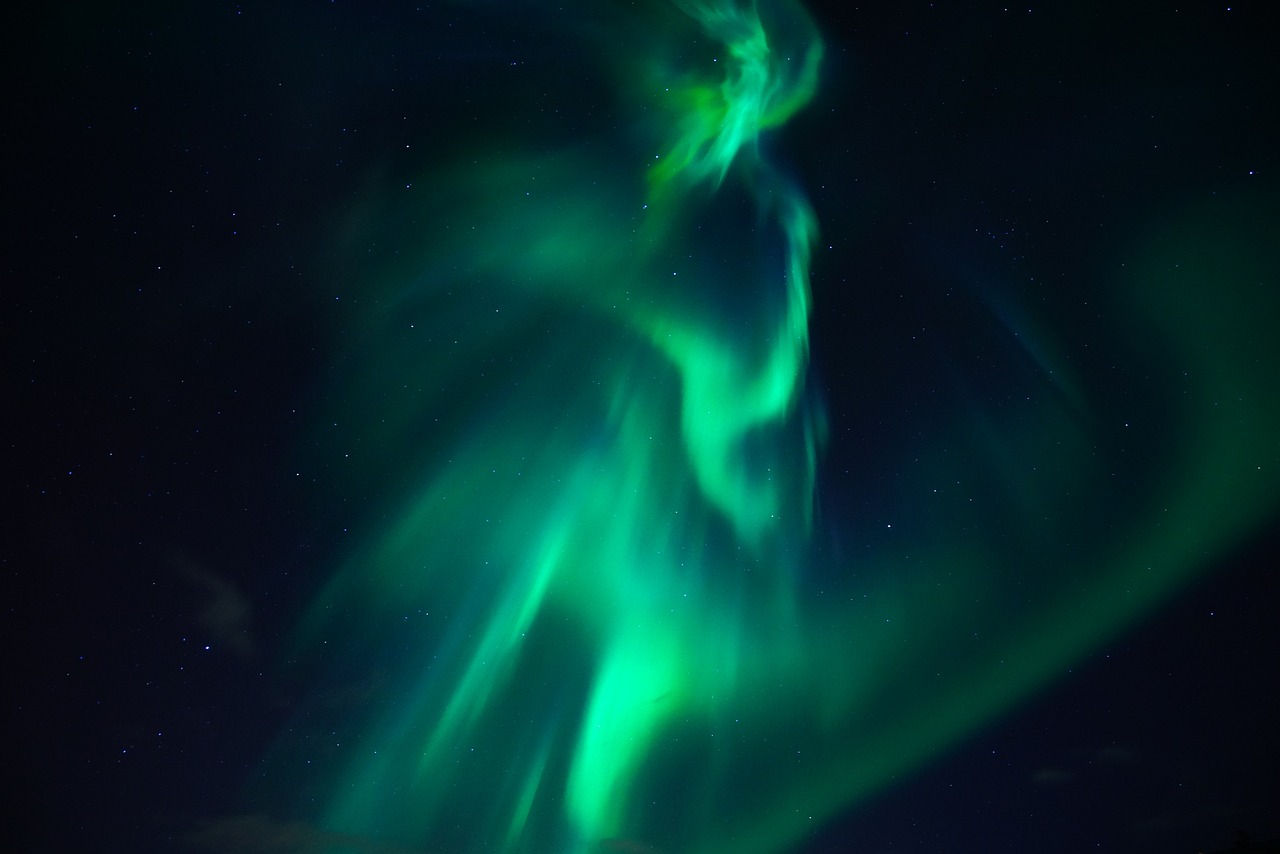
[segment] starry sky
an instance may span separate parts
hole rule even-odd
[[[1196,852],[1280,837],[1277,573],[1280,496],[1278,81],[1262,4],[882,4],[657,0],[394,3],[288,0],[273,4],[70,4],[9,12],[3,275],[8,533],[3,544],[8,669],[4,766],[17,787],[4,828],[6,851],[326,852]]]

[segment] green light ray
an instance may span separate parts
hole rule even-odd
[[[817,824],[918,766],[1053,677],[1065,665],[1145,612],[1275,510],[1280,492],[1280,413],[1269,372],[1280,360],[1257,304],[1274,308],[1274,258],[1244,236],[1270,217],[1220,206],[1154,224],[1113,288],[1128,355],[1164,384],[1157,413],[1089,392],[1089,378],[1041,379],[1041,396],[1016,413],[981,406],[912,439],[914,466],[893,486],[909,541],[862,557],[833,557],[822,532],[848,524],[815,509],[815,474],[826,427],[807,382],[810,255],[818,224],[802,192],[769,161],[760,134],[785,122],[814,95],[822,47],[805,13],[793,2],[687,2],[676,5],[718,49],[711,70],[633,57],[636,76],[619,87],[658,92],[645,139],[664,141],[656,159],[624,147],[553,154],[496,153],[440,172],[424,220],[446,223],[420,265],[374,286],[350,391],[350,412],[369,414],[364,454],[374,468],[398,472],[384,512],[317,598],[297,634],[298,655],[330,643],[349,650],[337,673],[370,672],[370,684],[307,709],[318,721],[342,717],[352,745],[298,795],[318,799],[328,829],[442,850],[594,851],[606,840],[632,840],[673,852],[783,851]],[[1160,479],[1118,483],[1111,468],[1126,419],[1149,417],[1143,435],[1167,435]],[[756,226],[728,249],[702,238],[702,225],[731,221],[747,200]],[[426,392],[410,401],[395,389],[407,378]],[[1035,350],[1065,360],[1066,345],[1045,341]]]

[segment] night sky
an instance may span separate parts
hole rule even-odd
[[[7,535],[3,538],[8,798],[4,850],[301,853],[859,852],[1211,852],[1280,838],[1280,533],[1280,91],[1265,4],[798,4],[788,0],[489,0],[430,4],[287,0],[275,4],[69,3],[7,13],[3,313]]]

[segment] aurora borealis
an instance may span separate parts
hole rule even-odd
[[[359,653],[356,668],[377,660],[379,702],[343,719],[357,746],[335,770],[323,821],[332,832],[434,842],[441,850],[588,851],[625,839],[671,851],[784,851],[813,826],[944,748],[1151,607],[1274,508],[1279,482],[1266,466],[1280,422],[1268,377],[1205,358],[1204,324],[1229,326],[1263,347],[1265,326],[1250,330],[1250,307],[1224,297],[1201,317],[1178,305],[1190,282],[1224,275],[1249,281],[1259,261],[1191,221],[1206,255],[1198,260],[1138,259],[1111,284],[1140,360],[1144,344],[1162,353],[1157,377],[1185,375],[1177,398],[1127,412],[1090,392],[1090,378],[1052,360],[1053,334],[1013,328],[1031,339],[1016,413],[977,409],[958,424],[929,424],[913,444],[923,482],[905,481],[891,506],[914,532],[910,553],[842,557],[816,547],[824,526],[849,524],[815,506],[815,472],[825,427],[819,396],[807,382],[810,255],[820,227],[802,189],[781,171],[765,135],[806,105],[818,81],[822,41],[799,6],[718,2],[654,10],[633,57],[613,55],[641,108],[633,140],[539,155],[507,150],[424,178],[448,200],[415,218],[442,222],[413,278],[391,281],[370,322],[368,362],[350,371],[357,387],[384,371],[441,391],[390,407],[405,433],[368,443],[397,454],[430,419],[458,422],[428,442],[433,458],[409,468],[403,493],[317,598],[301,635],[303,645],[339,637]],[[1154,494],[1112,482],[1129,446],[1124,432],[1175,437]],[[978,519],[936,494],[953,485],[990,491]],[[1207,370],[1237,378],[1229,402],[1191,377]],[[465,387],[492,371],[491,405],[467,407]],[[518,339],[519,357],[481,372],[474,368]],[[992,528],[1016,528],[1023,548],[998,548]],[[1157,281],[1185,263],[1187,279],[1164,294]],[[944,507],[926,527],[922,500]],[[381,408],[367,400],[347,404],[353,412]]]
[[[1264,538],[1280,507],[1280,407],[1274,155],[1254,111],[1275,84],[1256,81],[1254,54],[1200,23],[1215,69],[1146,71],[1197,26],[1176,20],[1132,63],[1091,16],[972,8],[911,20],[789,0],[668,0],[558,4],[491,1],[384,11],[298,7],[201,28],[179,16],[70,27],[69,38],[143,94],[167,67],[184,99],[165,116],[141,94],[129,116],[67,120],[65,133],[111,135],[77,176],[112,174],[139,201],[48,210],[49,241],[95,239],[77,220],[113,223],[69,283],[105,266],[108,288],[74,303],[80,334],[53,346],[71,382],[33,357],[23,405],[75,430],[32,428],[75,484],[56,488],[33,474],[39,532],[88,525],[78,542],[49,532],[34,565],[129,566],[116,574],[86,571],[78,595],[149,615],[138,639],[104,644],[159,692],[110,726],[115,766],[151,749],[150,773],[117,771],[147,803],[129,829],[164,850],[460,852],[880,852],[852,841],[877,824],[877,803],[1104,655]],[[185,802],[160,784],[176,753],[199,783]],[[71,676],[101,644],[56,643],[58,671]],[[159,751],[176,730],[193,742],[220,720],[211,748]],[[123,637],[114,617],[79,617],[85,637]],[[113,53],[114,26],[129,46],[168,32],[174,47]],[[81,474],[83,447],[127,470]],[[986,850],[984,839],[937,847],[906,841],[901,851]],[[1079,773],[1032,767],[1042,791]],[[88,707],[99,688],[58,689]],[[66,311],[53,289],[42,312]]]
[[[758,137],[804,104],[815,86],[822,46],[799,8],[774,8],[796,42],[778,44],[752,6],[689,4],[689,22],[666,20],[678,37],[693,38],[699,29],[722,49],[708,81],[685,69],[649,69],[663,119],[650,130],[660,154],[593,164],[589,154],[481,163],[463,182],[464,207],[448,233],[432,259],[457,258],[466,275],[429,267],[390,310],[401,329],[409,318],[417,340],[394,360],[430,366],[432,345],[458,322],[433,323],[441,297],[457,288],[492,309],[496,321],[468,331],[483,352],[501,347],[514,290],[517,323],[548,303],[559,342],[513,368],[499,414],[484,412],[456,438],[456,457],[427,469],[391,522],[320,597],[305,635],[322,637],[335,603],[359,600],[376,615],[358,644],[385,644],[376,627],[410,609],[426,624],[412,632],[423,656],[407,654],[393,676],[412,687],[361,729],[370,734],[332,807],[333,829],[362,834],[386,825],[388,808],[412,838],[468,812],[472,818],[445,847],[587,851],[610,839],[653,837],[653,820],[676,821],[672,806],[644,808],[671,769],[654,762],[676,730],[690,726],[691,753],[668,760],[699,779],[689,797],[715,811],[736,757],[707,754],[707,730],[745,748],[755,737],[754,707],[774,684],[805,692],[807,645],[795,586],[811,526],[813,471],[821,423],[804,400],[813,213],[801,192],[768,161]],[[696,238],[746,206],[761,252],[736,260]],[[388,789],[412,790],[401,808],[381,795]],[[692,821],[680,833],[692,845],[704,831]]]

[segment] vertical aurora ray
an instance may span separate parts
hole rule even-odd
[[[821,547],[825,528],[848,524],[814,509],[823,417],[808,382],[811,249],[819,227],[804,194],[771,160],[762,136],[800,111],[816,91],[822,44],[804,11],[792,2],[681,1],[631,18],[624,49],[597,46],[640,119],[602,145],[531,154],[505,148],[434,173],[422,261],[369,286],[368,312],[346,375],[344,408],[369,425],[359,451],[384,478],[385,507],[307,613],[296,639],[297,655],[336,649],[329,690],[303,713],[277,759],[322,732],[346,745],[297,787],[298,809],[337,833],[438,851],[595,851],[617,839],[669,852],[782,851],[827,818],[925,760],[1051,678],[1055,671],[1150,607],[1276,508],[1279,414],[1261,365],[1277,361],[1252,293],[1222,287],[1208,311],[1191,296],[1206,283],[1256,282],[1268,263],[1218,211],[1189,212],[1159,233],[1191,232],[1206,249],[1169,292],[1164,260],[1140,243],[1141,271],[1115,283],[1118,311],[1129,320],[1131,355],[1180,388],[1159,397],[1160,423],[1175,426],[1157,479],[1117,487],[1108,467],[1118,428],[1101,426],[1120,401],[1054,392],[1089,387],[1088,376],[1039,378],[1037,403],[1016,414],[984,409],[913,441],[914,472],[893,499],[917,533],[908,550],[847,559]],[[1267,358],[1249,360],[1212,344],[1212,325],[1239,329]],[[937,493],[936,484],[976,484],[996,497],[981,506]],[[1017,530],[1027,548],[1000,550],[991,531]]]

